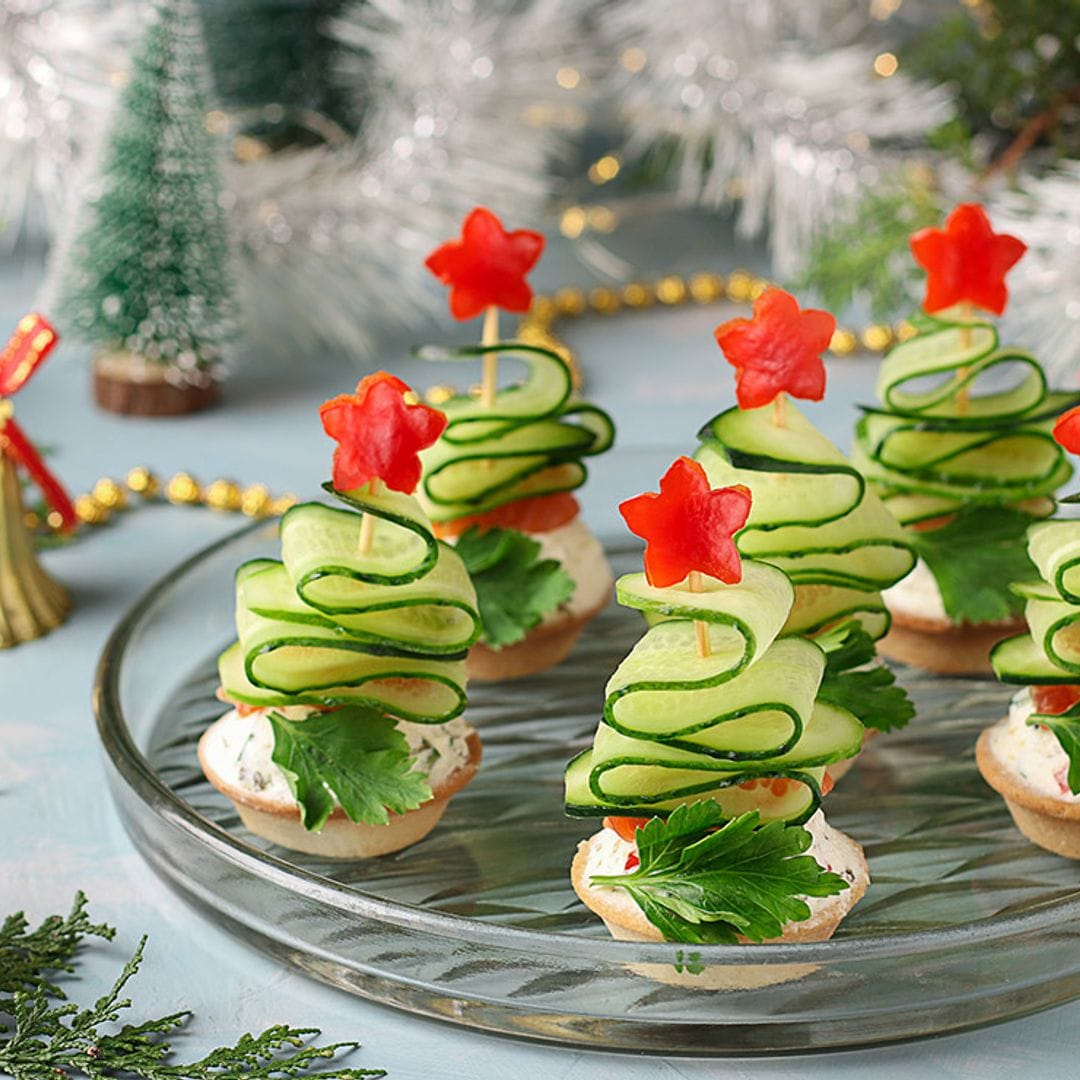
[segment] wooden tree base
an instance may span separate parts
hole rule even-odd
[[[47,574],[38,562],[33,539],[25,523],[26,511],[22,500],[20,483],[13,463],[0,452],[0,648],[6,648],[42,636],[62,623],[70,612],[70,599],[66,590]]]
[[[114,413],[141,416],[161,416],[180,415],[203,410],[218,401],[220,394],[220,384],[209,376],[203,376],[199,382],[178,384],[168,381],[169,366],[148,361],[141,357],[126,353],[109,353],[98,357],[93,364],[94,399],[99,407]]]

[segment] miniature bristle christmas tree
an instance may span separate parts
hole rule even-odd
[[[95,396],[101,407],[120,412],[146,414],[182,413],[201,408],[215,399],[223,350],[234,327],[229,251],[214,140],[208,129],[207,79],[200,16],[191,0],[155,0],[156,15],[135,55],[129,82],[121,95],[104,149],[99,179],[85,207],[63,274],[62,311],[71,332],[99,346],[94,369]]]

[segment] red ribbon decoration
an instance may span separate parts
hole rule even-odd
[[[32,312],[19,321],[15,332],[0,355],[0,399],[11,396],[22,388],[58,342],[58,332],[41,316]],[[78,518],[72,501],[58,480],[46,466],[28,438],[11,416],[9,408],[0,408],[0,451],[25,470],[40,489],[49,507],[61,517],[61,531],[70,531],[78,526]]]
[[[0,397],[11,396],[22,387],[55,346],[59,338],[54,328],[40,315],[32,313],[23,317],[18,324],[15,332],[0,355]]]
[[[476,207],[464,220],[461,238],[446,242],[428,256],[424,264],[442,283],[450,287],[450,311],[457,320],[468,320],[494,306],[513,312],[527,312],[532,300],[532,290],[525,277],[539,259],[545,244],[545,237],[538,232],[522,229],[507,232],[494,213],[483,207]]]
[[[699,571],[728,584],[738,583],[742,577],[741,560],[733,539],[734,534],[743,528],[749,516],[752,498],[750,490],[742,484],[711,490],[704,468],[698,462],[684,456],[676,460],[661,479],[659,493],[648,492],[621,502],[619,510],[631,532],[646,540],[644,567],[649,584],[658,588],[673,586],[686,579],[691,572]]]
[[[407,402],[406,395],[412,393],[407,384],[383,370],[364,377],[358,384],[355,393],[339,395],[320,406],[320,415],[325,432],[339,443],[333,457],[333,487],[339,491],[350,491],[377,479],[393,490],[411,494],[419,483],[422,469],[418,454],[436,441],[448,424],[445,414],[424,404]]]

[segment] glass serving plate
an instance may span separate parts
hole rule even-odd
[[[205,782],[197,765],[194,743],[223,707],[215,699],[214,656],[233,636],[233,571],[245,559],[277,554],[276,525],[255,524],[197,554],[148,592],[118,626],[101,659],[94,699],[114,798],[126,828],[151,866],[173,887],[231,930],[282,961],[358,995],[465,1026],[560,1043],[662,1053],[739,1054],[849,1047],[953,1031],[1012,1018],[1080,997],[1080,890],[1076,864],[1029,845],[1016,831],[1001,800],[983,783],[972,760],[975,735],[1006,711],[1010,691],[990,681],[946,680],[906,671],[901,674],[920,715],[905,731],[876,739],[827,801],[829,819],[864,844],[874,883],[832,941],[816,944],[687,947],[615,942],[572,893],[567,872],[577,842],[596,830],[598,823],[565,818],[561,806],[563,765],[594,733],[607,677],[643,629],[638,615],[613,605],[599,617],[566,663],[532,680],[471,687],[469,717],[484,738],[484,762],[473,784],[455,797],[435,833],[409,850],[368,862],[335,863],[270,846],[246,832],[228,801]],[[638,553],[612,551],[617,572],[639,565]]]

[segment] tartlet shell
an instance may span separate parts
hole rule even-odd
[[[643,964],[629,966],[644,977],[669,985],[692,989],[722,991],[753,989],[795,980],[816,971],[816,964],[789,964],[752,966],[740,965],[706,967],[700,974],[676,969],[674,965]],[[602,835],[602,830],[580,843],[571,866],[571,881],[575,891],[583,903],[603,920],[613,938],[623,941],[662,942],[663,938],[658,929],[650,923],[630,896],[622,890],[593,888],[584,878],[591,845]],[[839,833],[850,846],[849,854],[858,874],[848,890],[831,899],[816,913],[804,922],[791,924],[780,937],[761,944],[824,941],[831,937],[839,924],[866,892],[870,879],[863,848],[845,834]],[[673,953],[681,948],[676,943],[672,943]]]
[[[1003,639],[1024,632],[1027,623],[1021,618],[982,624],[955,623],[947,619],[916,616],[890,609],[892,617],[891,629],[877,644],[879,654],[889,659],[941,675],[976,675],[993,673],[989,655],[991,648]]]
[[[990,728],[981,733],[976,745],[976,762],[983,777],[990,786],[1002,796],[1018,829],[1032,842],[1045,849],[1071,859],[1080,859],[1080,804],[1052,798],[1033,789],[994,754],[990,740]]]
[[[320,833],[310,832],[301,823],[299,808],[295,802],[272,798],[239,787],[224,779],[210,765],[205,748],[215,725],[211,725],[199,740],[198,753],[200,764],[209,782],[231,800],[247,830],[288,849],[331,858],[352,859],[369,858],[401,850],[417,842],[434,829],[445,812],[450,798],[468,784],[476,774],[482,755],[482,748],[478,733],[470,728],[467,737],[469,757],[465,763],[448,776],[438,788],[433,789],[433,797],[419,807],[400,815],[391,813],[389,823],[385,825],[358,824],[351,821],[339,806],[335,807]]]

